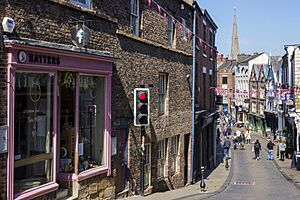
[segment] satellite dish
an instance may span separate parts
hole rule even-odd
[[[72,27],[71,30],[71,39],[73,44],[79,47],[86,47],[88,45],[90,38],[90,29],[86,26],[84,24],[80,25],[76,24],[78,25]]]

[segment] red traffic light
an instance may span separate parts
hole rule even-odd
[[[96,105],[89,105],[88,108],[88,112],[91,113],[96,113]]]
[[[149,125],[150,117],[150,110],[149,106],[150,102],[150,92],[148,88],[135,88],[134,91],[134,125],[137,126],[147,126]]]
[[[147,100],[147,96],[148,97],[146,92],[142,92],[138,94],[138,97],[141,102],[145,102]]]

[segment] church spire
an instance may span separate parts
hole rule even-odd
[[[238,35],[237,30],[236,12],[236,8],[234,8],[234,17],[233,28],[232,39],[231,54],[230,58],[234,60],[237,60],[237,56],[239,53]]]

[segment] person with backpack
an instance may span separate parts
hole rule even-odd
[[[261,145],[258,139],[257,139],[255,143],[254,144],[254,151],[255,155],[254,159],[259,160],[260,159],[259,154],[261,149]]]
[[[273,147],[276,145],[272,142],[271,138],[267,144],[268,154],[267,160],[273,160]]]

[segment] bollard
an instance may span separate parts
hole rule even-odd
[[[201,169],[201,179],[200,184],[201,192],[205,192],[206,190],[205,189],[206,185],[204,181],[204,166],[202,166]]]

